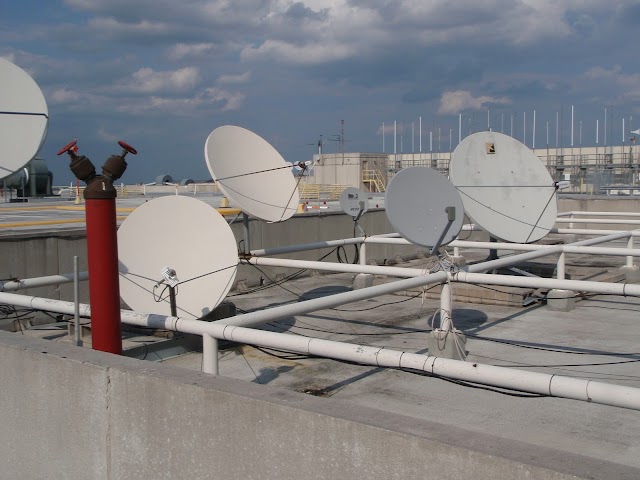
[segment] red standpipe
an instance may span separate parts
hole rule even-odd
[[[58,155],[68,153],[71,159],[70,168],[79,180],[86,182],[84,194],[85,201],[89,289],[91,311],[92,349],[117,354],[122,354],[121,324],[116,215],[116,202],[117,192],[112,183],[121,177],[128,166],[124,160],[127,153],[138,154],[134,148],[122,141],[117,142],[123,149],[121,154],[109,157],[102,168],[103,175],[97,175],[93,163],[86,157],[77,155],[77,141],[73,140],[59,151]]]
[[[122,354],[120,302],[117,239],[116,210],[116,199],[86,199],[86,225],[90,299],[91,311],[92,349],[117,354]]]

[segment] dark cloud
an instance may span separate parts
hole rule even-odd
[[[154,158],[154,173],[168,172],[177,177],[175,158],[184,158],[180,165],[188,176],[202,176],[202,143],[209,130],[223,123],[243,124],[276,141],[286,157],[300,159],[314,149],[305,144],[339,131],[339,119],[345,119],[352,147],[370,150],[380,149],[378,132],[381,121],[422,116],[429,128],[456,129],[457,121],[451,112],[464,107],[479,117],[485,108],[510,116],[512,112],[535,108],[555,113],[562,105],[581,104],[580,114],[594,118],[604,102],[632,110],[640,98],[634,56],[640,8],[637,0],[622,0],[612,3],[591,1],[467,0],[336,0],[330,1],[228,0],[66,0],[60,8],[33,9],[33,5],[14,2],[15,15],[0,19],[0,55],[11,57],[35,76],[50,101],[52,117],[46,148],[49,154],[70,136],[81,136],[102,156],[111,153],[113,136],[123,135]],[[130,171],[134,179],[138,166]]]

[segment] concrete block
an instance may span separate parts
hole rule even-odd
[[[361,274],[356,275],[353,282],[352,289],[355,290],[369,287],[373,286],[374,275],[370,274]]]
[[[437,329],[431,332],[427,338],[427,346],[429,355],[458,360],[466,360],[466,337],[460,330],[448,331]],[[464,353],[464,357],[456,346],[456,339]]]
[[[557,311],[562,311],[566,312],[571,311],[575,308],[575,292],[568,290],[556,289],[552,289],[547,295],[547,309]]]
[[[640,283],[640,267],[634,265],[632,266],[625,266],[620,267],[620,271],[625,274],[625,281],[628,283]]]

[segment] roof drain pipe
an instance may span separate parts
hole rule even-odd
[[[121,311],[123,322],[134,325],[166,329],[243,343],[287,350],[293,352],[318,356],[380,367],[410,369],[448,378],[519,391],[572,399],[631,409],[640,410],[640,389],[581,379],[449,359],[382,348],[333,341],[221,324],[154,314],[144,314],[128,311]],[[0,293],[0,302],[29,308],[44,309],[60,313],[73,314],[74,303],[8,293]],[[90,316],[90,305],[80,304],[80,315]]]

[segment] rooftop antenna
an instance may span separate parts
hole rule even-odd
[[[515,139],[497,132],[478,132],[464,139],[453,153],[450,165],[450,179],[462,197],[466,213],[492,236],[509,242],[528,243],[536,241],[548,234],[555,222],[557,214],[557,202],[556,193],[558,186],[552,179],[547,169],[529,148]]]
[[[456,238],[461,230],[464,218],[463,203],[459,193],[446,177],[435,170],[425,167],[411,167],[402,170],[393,177],[389,184],[385,195],[386,213],[393,227],[408,241],[421,246],[430,248],[431,255],[436,255],[441,269],[447,270],[448,280],[441,285],[440,308],[440,323],[439,328],[434,327],[428,338],[427,343],[430,355],[461,359],[466,357],[464,346],[466,340],[463,334],[454,328],[452,318],[451,269],[453,265],[445,265],[438,251],[440,246],[448,244]]]
[[[48,108],[43,94],[39,87],[32,77],[19,67],[0,57],[0,146],[2,153],[0,160],[0,180],[5,178],[19,171],[36,156],[45,139],[48,125]]]
[[[216,308],[230,290],[236,275],[238,260],[235,238],[225,219],[214,208],[200,200],[191,197],[170,195],[154,199],[141,205],[126,218],[118,231],[119,254],[120,288],[122,298],[133,310],[167,315],[167,306],[173,316],[198,319]],[[158,290],[163,284],[170,293],[164,296],[164,289]]]
[[[354,237],[357,231],[362,236],[366,236],[365,232],[359,225],[358,221],[368,210],[368,193],[362,191],[354,187],[347,187],[342,193],[340,197],[340,205],[342,210],[353,218],[354,224]]]
[[[462,227],[464,216],[463,202],[456,188],[441,174],[435,170],[425,167],[411,167],[400,170],[391,180],[385,194],[386,213],[389,220],[400,235],[413,244],[429,248],[432,255],[436,255],[440,246],[446,245],[456,238]]]
[[[289,168],[280,154],[264,139],[252,132],[241,127],[227,125],[219,127],[211,132],[205,143],[205,157],[208,168],[213,178],[222,192],[237,203],[244,212],[270,222],[280,222],[288,219],[296,212],[299,200],[297,185]]]

